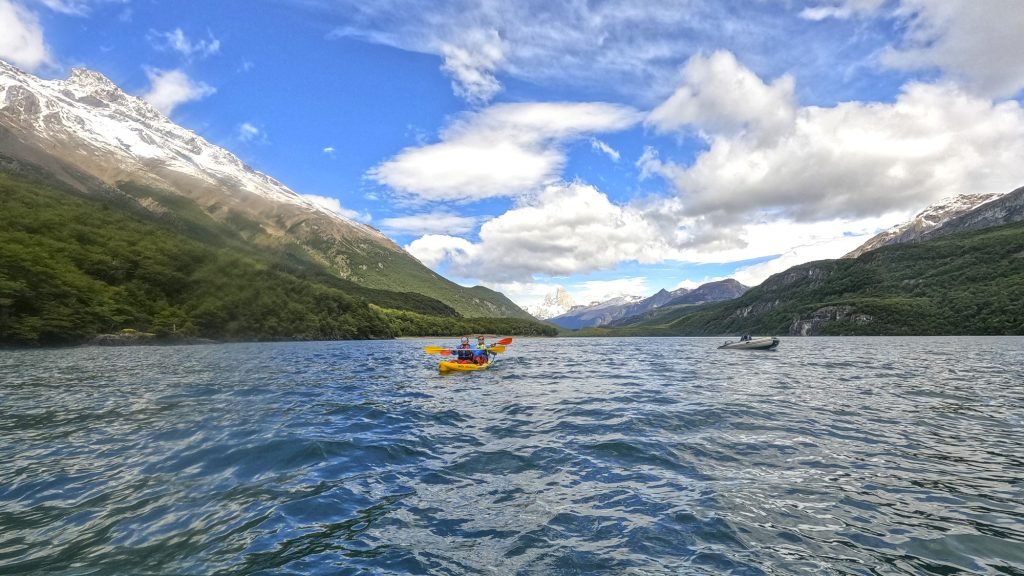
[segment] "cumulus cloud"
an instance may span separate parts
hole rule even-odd
[[[973,0],[902,0],[895,14],[907,20],[908,24],[902,45],[883,54],[882,62],[891,67],[903,69],[919,69],[938,68],[951,78],[965,83],[979,93],[990,97],[1003,98],[1015,96],[1024,90],[1024,60],[1021,56],[1020,32],[1024,27],[1024,9],[1019,0],[988,0],[984,3]]]
[[[815,246],[830,246],[823,251],[831,257],[841,256],[876,232],[906,218],[908,213],[891,213],[866,219],[837,219],[808,223],[782,219],[754,220],[722,231],[704,218],[684,215],[678,198],[654,198],[622,204],[615,203],[593,186],[578,182],[549,185],[543,192],[521,205],[481,224],[476,244],[452,234],[425,235],[406,248],[429,267],[447,266],[447,272],[458,277],[479,279],[493,286],[521,286],[536,282],[538,277],[562,277],[613,269],[623,262],[654,264],[670,261],[705,264],[731,262],[784,255],[795,246],[807,246],[802,255]]]
[[[708,149],[687,166],[660,159],[656,151],[648,150],[638,164],[642,175],[661,174],[675,185],[689,215],[702,214],[720,224],[734,223],[760,211],[799,221],[814,221],[839,217],[860,218],[888,211],[920,207],[941,198],[964,192],[1004,193],[1018,186],[1024,175],[1024,112],[1017,101],[997,103],[972,95],[951,84],[910,83],[893,103],[846,102],[833,107],[805,107],[793,110],[791,123],[773,126],[774,139],[767,143],[758,132],[731,132],[726,122],[713,123],[721,132],[706,134]],[[762,92],[762,86],[747,82],[755,94]]]
[[[463,234],[472,231],[478,223],[478,218],[470,216],[461,216],[447,212],[438,210],[428,213],[382,219],[381,226],[387,233],[417,235],[440,234]]]
[[[463,116],[443,131],[439,143],[406,149],[368,172],[370,178],[399,192],[430,201],[466,201],[501,196],[514,196],[529,192],[557,179],[566,159],[562,148],[565,143],[591,134],[621,130],[636,124],[640,118],[639,112],[629,107],[604,103],[521,103],[496,105],[481,111]]]
[[[168,50],[177,52],[187,59],[197,57],[201,59],[217,54],[220,50],[220,41],[208,32],[208,39],[195,41],[189,39],[180,27],[168,32],[149,31],[149,39],[158,50]]]
[[[738,62],[732,53],[718,50],[709,56],[698,55],[689,59],[683,70],[683,83],[668,99],[650,112],[644,123],[662,133],[674,131],[689,126],[717,133],[730,133],[747,132],[760,141],[776,139],[792,127],[795,112],[794,81],[791,76],[784,76],[767,85],[758,76]]]
[[[187,102],[199,100],[215,93],[217,89],[202,82],[193,82],[182,70],[162,70],[147,68],[146,72],[151,84],[150,90],[143,94],[142,98],[148,102],[164,114],[169,116],[177,106]]]
[[[361,222],[367,223],[371,221],[372,217],[368,212],[361,212],[345,208],[341,205],[340,201],[336,198],[310,194],[299,195],[306,200],[311,202],[323,210],[337,214],[349,219]]]
[[[48,48],[45,44],[43,30],[36,15],[23,7],[8,0],[0,0],[0,30],[4,30],[0,37],[0,58],[31,71],[37,69],[41,66],[52,63],[52,58]]]
[[[496,282],[531,281],[535,275],[564,276],[612,268],[623,260],[637,260],[644,263],[658,262],[664,258],[668,245],[651,222],[645,220],[643,213],[614,203],[594,187],[580,183],[559,183],[547,187],[528,203],[508,211],[482,224],[478,233],[480,241],[477,245],[455,237],[425,237],[412,243],[409,249],[425,252],[422,261],[440,262],[439,257],[458,255],[450,262],[448,270],[458,276],[478,278]],[[501,259],[491,258],[487,254],[502,254]]]
[[[422,237],[405,246],[406,250],[428,267],[436,268],[446,261],[458,261],[478,255],[478,249],[472,243],[465,239],[448,235],[430,234]],[[473,274],[463,277],[477,277]]]

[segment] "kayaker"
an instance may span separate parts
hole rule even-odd
[[[469,337],[463,336],[461,340],[460,344],[455,351],[457,355],[457,360],[460,362],[469,362],[473,361],[475,356],[469,341]]]
[[[478,335],[477,340],[477,344],[473,354],[475,354],[474,361],[478,364],[486,364],[489,360],[486,343],[485,342],[485,336],[482,335]]]

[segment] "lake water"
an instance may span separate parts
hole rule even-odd
[[[1024,574],[1024,338],[785,338],[776,352],[719,351],[720,339],[516,339],[490,371],[440,376],[424,345],[447,345],[455,340],[217,345],[149,348],[88,348],[0,352],[0,574]]]

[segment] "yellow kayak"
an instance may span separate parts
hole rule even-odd
[[[454,361],[440,361],[438,367],[440,373],[444,373],[462,371],[474,371],[483,370],[489,368],[492,363],[490,362],[484,364],[466,363],[461,363]]]

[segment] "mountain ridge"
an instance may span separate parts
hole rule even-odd
[[[42,80],[0,60],[0,153],[24,162],[44,167],[63,181],[82,191],[96,190],[96,181],[115,188],[125,183],[135,182],[187,197],[212,216],[223,221],[238,219],[252,223],[250,240],[272,246],[294,243],[338,276],[367,287],[403,292],[418,292],[445,302],[464,316],[506,316],[526,319],[531,317],[502,294],[480,286],[469,288],[459,286],[429,269],[378,230],[344,217],[304,198],[271,177],[254,170],[225,149],[174,123],[146,102],[124,92],[102,74],[82,68],[74,69],[66,80]],[[156,211],[167,209],[151,198],[144,204]]]

